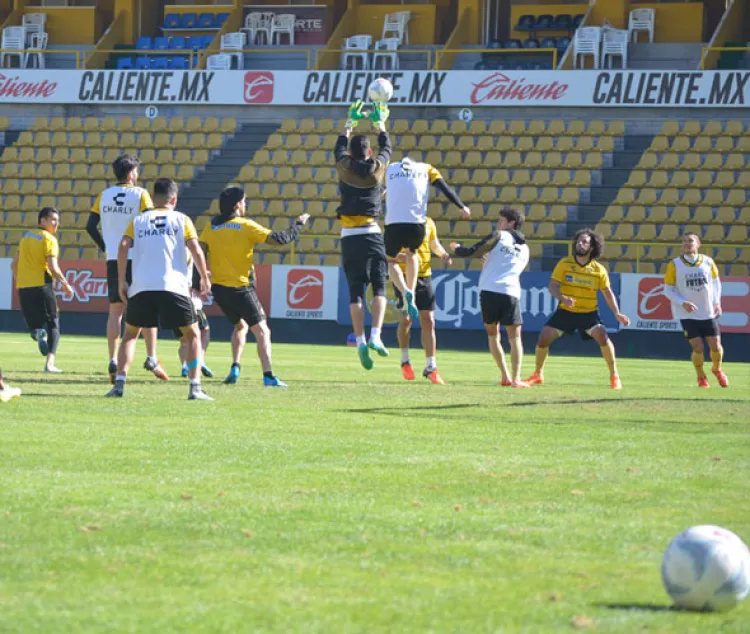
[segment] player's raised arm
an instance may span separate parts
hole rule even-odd
[[[471,214],[470,209],[467,205],[464,204],[456,193],[443,178],[440,172],[430,164],[428,167],[428,172],[432,185],[446,196],[448,200],[461,210],[462,213],[465,218],[469,218]]]
[[[267,244],[279,246],[285,245],[297,239],[302,229],[309,219],[309,214],[306,213],[301,215],[293,222],[288,230],[272,231],[267,237],[265,241]]]
[[[372,111],[369,116],[375,128],[379,131],[378,138],[379,149],[377,159],[384,168],[387,166],[391,159],[392,153],[392,147],[389,136],[386,129],[385,124],[389,116],[389,109],[385,103],[374,103]]]
[[[470,247],[463,247],[460,243],[454,242],[450,243],[450,247],[453,251],[454,255],[458,257],[471,258],[479,258],[490,252],[497,243],[500,238],[499,232],[493,231],[493,233],[487,236],[477,243]]]

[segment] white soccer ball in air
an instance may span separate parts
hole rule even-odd
[[[728,611],[744,599],[750,591],[750,551],[740,538],[732,532],[717,526],[703,525],[690,528],[673,539],[664,555],[661,569],[664,586],[678,608],[705,611]]]
[[[382,78],[377,78],[370,83],[368,90],[368,94],[371,101],[383,103],[388,102],[392,97],[394,92],[392,83],[388,79]]]

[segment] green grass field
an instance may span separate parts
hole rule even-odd
[[[750,600],[726,615],[673,612],[660,580],[660,558],[670,539],[686,527],[704,522],[722,525],[750,540],[750,373],[746,365],[727,365],[731,389],[697,390],[690,362],[622,360],[623,392],[612,392],[595,345],[588,359],[550,357],[546,385],[528,390],[501,389],[489,354],[444,352],[438,356],[446,387],[401,380],[397,351],[368,374],[358,366],[354,348],[279,345],[274,348],[276,373],[291,384],[290,390],[263,389],[253,344],[246,349],[241,384],[229,388],[216,379],[205,382],[216,403],[188,402],[184,379],[161,383],[140,369],[144,355],[141,343],[124,400],[106,400],[106,345],[103,339],[64,337],[57,359],[64,375],[43,377],[42,360],[28,336],[2,334],[1,364],[11,384],[24,388],[23,398],[0,406],[0,632],[227,632],[563,632],[567,631],[708,633],[750,632]],[[229,345],[220,341],[209,348],[208,363],[223,377],[229,365]],[[160,355],[171,374],[179,374],[174,341],[160,342]],[[412,357],[421,369],[421,350]]]

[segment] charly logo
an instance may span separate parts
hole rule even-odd
[[[252,71],[245,73],[244,79],[244,100],[246,103],[261,104],[268,104],[273,101],[274,93],[274,76],[272,72],[258,72]]]
[[[638,304],[637,311],[640,318],[652,320],[670,320],[674,319],[671,305],[671,301],[664,294],[665,286],[662,278],[656,277],[646,277],[640,279],[638,285]]]
[[[324,275],[322,271],[310,269],[289,269],[287,276],[287,304],[289,308],[309,310],[319,310],[323,305],[323,301]]]

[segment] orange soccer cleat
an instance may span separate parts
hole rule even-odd
[[[611,389],[616,390],[621,390],[622,388],[622,383],[619,376],[615,375],[616,376],[612,376],[610,381]]]
[[[431,370],[427,369],[424,370],[423,375],[426,378],[430,380],[433,384],[438,385],[445,385],[444,381],[439,374],[438,370],[439,369],[435,368]]]
[[[705,376],[698,377],[697,383],[699,388],[708,388],[710,387],[707,376],[703,375]]]
[[[729,381],[727,375],[720,369],[712,369],[712,372],[717,379],[721,387],[725,388],[729,386]]]
[[[503,387],[509,387],[512,385],[512,381],[509,379],[501,379],[500,384]]]
[[[536,385],[540,385],[544,384],[544,379],[543,375],[539,372],[535,371],[525,382],[530,386]]]
[[[401,367],[402,375],[405,380],[411,381],[415,379],[414,371],[412,366],[409,361],[401,363]]]

